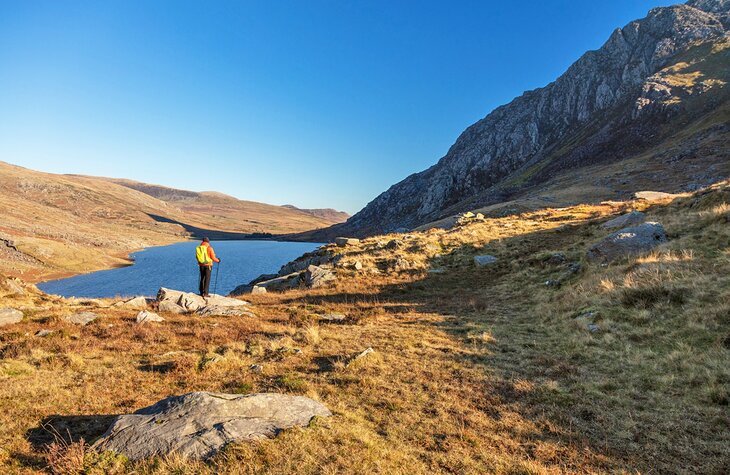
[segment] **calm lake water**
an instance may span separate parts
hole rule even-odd
[[[184,291],[197,292],[199,273],[194,249],[200,243],[196,241],[150,248],[130,255],[135,262],[132,266],[95,272],[64,279],[39,283],[38,288],[47,293],[70,297],[105,298],[121,296],[155,296],[160,286]],[[246,241],[215,241],[211,243],[222,262],[220,266],[216,293],[225,295],[241,284],[247,283],[263,273],[276,273],[282,265],[319,246],[313,243],[262,241]],[[213,294],[217,265],[214,265],[210,289]]]

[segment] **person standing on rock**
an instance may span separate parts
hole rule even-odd
[[[196,247],[196,258],[198,262],[200,272],[199,289],[199,294],[204,297],[209,297],[209,287],[211,278],[213,263],[220,263],[220,259],[216,257],[215,253],[211,245],[208,237],[204,237],[200,245]]]

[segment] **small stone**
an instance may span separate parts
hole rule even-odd
[[[331,322],[341,322],[346,320],[346,315],[338,313],[327,313],[329,314],[324,314],[319,317],[320,321]]]
[[[179,305],[173,302],[169,301],[163,301],[159,302],[157,308],[159,312],[164,312],[177,314],[181,314],[186,313],[185,309]]]
[[[261,373],[263,370],[263,366],[258,364],[251,364],[249,368],[252,372],[259,373]]]
[[[495,263],[498,259],[494,256],[490,255],[481,255],[477,256],[474,256],[474,262],[476,266],[480,267],[488,265]]]
[[[595,333],[599,331],[600,329],[599,325],[595,324],[588,324],[587,328],[591,333]]]
[[[366,357],[371,354],[374,353],[374,349],[372,347],[368,347],[368,348],[357,355],[352,359],[352,361],[356,361]]]
[[[39,337],[45,337],[51,335],[53,332],[54,331],[43,329],[36,332],[34,336]]]
[[[355,270],[360,271],[358,270],[362,270],[363,266],[361,262],[360,261],[356,261],[353,266]]]

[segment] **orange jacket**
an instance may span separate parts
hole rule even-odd
[[[205,242],[201,242],[201,245],[207,247],[208,256],[212,261],[216,263],[220,262],[220,261],[216,256],[214,251],[212,247],[209,243]],[[201,266],[212,266],[212,262],[211,264],[198,264]]]

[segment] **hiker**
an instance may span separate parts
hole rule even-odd
[[[221,263],[220,259],[216,257],[215,253],[211,245],[208,237],[204,237],[200,245],[196,249],[196,258],[198,262],[200,273],[199,290],[199,294],[204,297],[208,297],[213,263]]]

